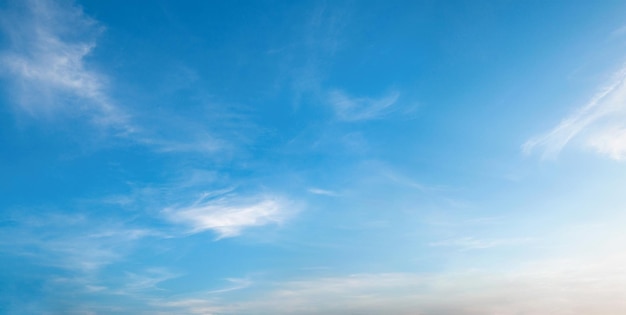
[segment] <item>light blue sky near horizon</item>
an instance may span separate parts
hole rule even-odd
[[[0,314],[498,314],[623,314],[626,310],[626,256],[622,254],[626,176],[626,22],[624,1],[220,1],[0,1],[0,100]]]

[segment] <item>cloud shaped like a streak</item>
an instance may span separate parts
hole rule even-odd
[[[496,247],[507,247],[511,246],[522,245],[532,241],[532,238],[512,238],[490,239],[478,239],[471,237],[461,237],[463,238],[452,239],[435,242],[429,244],[429,246],[436,247],[448,247],[457,248],[462,251],[488,249]]]
[[[312,187],[307,190],[310,194],[320,195],[332,197],[336,197],[340,195],[336,192],[329,190],[318,188]]]
[[[191,206],[179,208],[169,208],[164,210],[164,214],[168,220],[174,223],[186,225],[190,228],[190,233],[197,233],[210,230],[214,232],[218,235],[218,239],[239,236],[245,228],[264,226],[270,224],[279,224],[285,221],[294,211],[290,204],[281,198],[269,196],[262,196],[254,198],[243,198],[243,200],[231,196],[221,198],[198,202]]]
[[[611,82],[597,93],[587,104],[560,122],[556,127],[542,135],[530,139],[523,146],[523,151],[528,154],[537,149],[543,150],[542,157],[547,158],[555,158],[574,138],[581,138],[585,146],[592,148],[597,152],[617,160],[626,158],[626,66],[616,73]]]
[[[328,100],[334,110],[336,117],[340,120],[349,122],[371,120],[380,118],[387,114],[390,107],[396,103],[399,97],[399,93],[395,92],[392,92],[381,98],[372,98],[362,97],[358,98],[347,95],[345,92],[339,90],[335,90],[329,93]]]
[[[89,17],[79,8],[70,4],[43,0],[30,0],[15,5],[8,10],[2,13],[1,26],[8,39],[7,48],[0,53],[0,65],[13,86],[12,90],[15,103],[23,110],[33,115],[51,115],[59,112],[87,114],[98,124],[121,127],[126,125],[127,115],[114,105],[105,92],[106,79],[103,75],[87,67],[85,59],[96,46],[96,38],[103,29],[96,21]]]

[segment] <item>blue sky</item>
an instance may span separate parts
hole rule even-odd
[[[626,314],[626,233],[626,166],[626,3],[620,1],[107,1],[0,1],[0,175],[0,314],[422,314],[427,315],[530,314]]]

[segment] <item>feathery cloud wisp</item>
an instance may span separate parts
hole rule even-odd
[[[626,154],[626,138],[623,131],[626,126],[624,119],[626,115],[626,67],[623,67],[615,76],[612,82],[602,89],[584,106],[561,121],[558,125],[548,132],[527,141],[522,147],[525,153],[529,153],[536,149],[543,149],[543,158],[555,158],[574,138],[581,137],[586,146],[595,149],[598,153],[606,155],[614,159],[622,159]]]
[[[340,195],[336,192],[329,190],[313,187],[312,187],[307,190],[309,193],[317,195],[321,195],[333,197],[339,196]]]
[[[11,9],[2,13],[2,30],[7,36],[9,44],[0,54],[0,66],[13,85],[14,101],[21,109],[33,115],[49,115],[60,112],[73,113],[87,113],[97,124],[129,128],[126,125],[127,115],[112,103],[105,91],[105,76],[89,68],[85,60],[96,46],[96,38],[103,29],[95,20],[84,14],[80,8],[69,4],[61,4],[50,1],[26,1]]]
[[[225,197],[217,199],[197,202],[189,207],[177,208],[169,208],[164,210],[165,217],[172,222],[182,224],[189,226],[191,233],[197,233],[209,230],[213,231],[218,235],[218,239],[237,236],[241,234],[244,229],[272,224],[279,224],[285,221],[294,210],[284,200],[276,197],[268,196],[260,196],[251,200],[246,198],[242,202],[233,197]]]
[[[31,258],[38,264],[56,267],[79,273],[89,273],[97,271],[103,267],[122,260],[133,248],[136,244],[146,238],[159,235],[157,233],[148,229],[127,227],[121,222],[100,219],[100,221],[80,215],[45,215],[41,214],[36,217],[27,217],[18,219],[13,227],[5,229],[0,235],[4,240],[11,240],[11,242],[0,242],[0,250],[27,256]]]

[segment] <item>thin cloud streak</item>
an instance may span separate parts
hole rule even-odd
[[[312,187],[307,190],[310,194],[321,195],[332,197],[336,197],[340,195],[336,192],[329,190],[318,188]]]
[[[622,130],[626,126],[623,121],[626,116],[626,66],[617,72],[612,81],[606,87],[602,89],[584,106],[561,121],[558,125],[548,132],[527,141],[522,147],[524,153],[529,154],[535,150],[543,150],[542,158],[556,158],[563,149],[573,140],[578,137],[583,137],[587,146],[595,149],[598,153],[606,155],[614,159],[621,159],[626,153],[626,145]]]
[[[208,291],[207,294],[220,294],[235,291],[244,289],[249,287],[252,285],[252,281],[248,279],[244,278],[227,278],[229,279],[225,279],[231,284],[230,286],[225,288]]]
[[[534,240],[531,238],[512,238],[490,239],[478,239],[471,237],[461,237],[463,238],[452,239],[434,242],[430,243],[429,246],[434,247],[448,247],[457,248],[462,251],[488,249],[496,247],[500,247],[517,246],[526,244]]]

